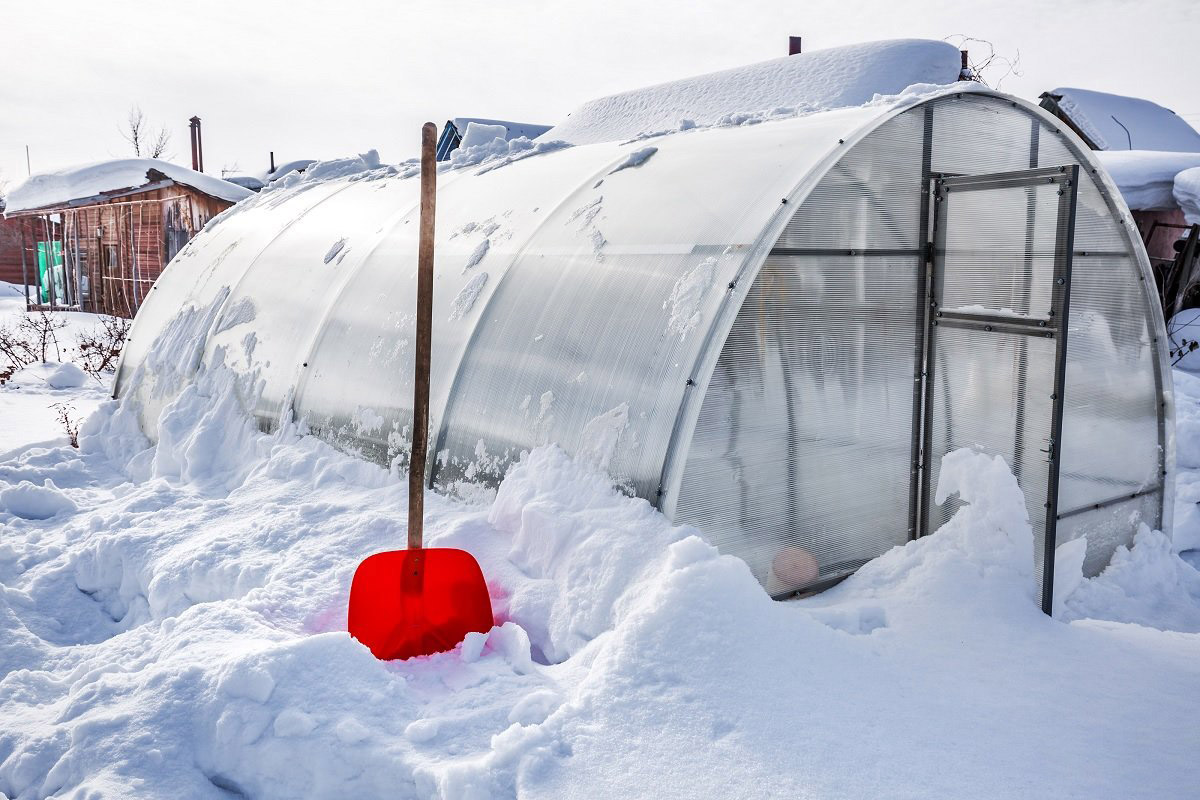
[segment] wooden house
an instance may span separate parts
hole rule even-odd
[[[17,260],[10,255],[4,262],[19,260],[29,309],[69,309],[132,317],[169,261],[213,217],[240,200],[253,194],[249,190],[218,178],[155,159],[122,159],[31,176],[7,195],[6,224],[16,223]]]

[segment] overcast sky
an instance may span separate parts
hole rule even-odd
[[[386,162],[415,155],[422,121],[469,115],[551,124],[587,99],[635,87],[786,55],[788,34],[802,35],[805,50],[894,37],[944,38],[956,33],[991,40],[999,54],[1020,57],[1021,76],[1009,76],[1000,88],[1026,98],[1063,85],[1145,96],[1171,108],[1200,128],[1200,2],[1193,0],[1021,0],[948,3],[943,0],[766,0],[549,2],[356,2],[264,2],[257,0],[144,3],[59,0],[53,3],[22,2],[4,12],[0,32],[4,69],[0,83],[0,177],[13,185],[26,175],[25,145],[29,145],[34,172],[131,154],[118,132],[131,104],[139,104],[150,120],[171,128],[173,161],[190,166],[187,119],[202,117],[206,171],[219,175],[223,167],[259,172],[273,149],[279,162],[297,158],[331,158],[376,148]]]

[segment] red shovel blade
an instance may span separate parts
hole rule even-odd
[[[348,628],[350,634],[368,647],[381,660],[402,659],[451,650],[470,632],[488,632],[494,624],[489,595],[480,567],[472,555],[463,550],[442,548],[391,551],[374,554],[361,563],[354,576],[349,597]]]

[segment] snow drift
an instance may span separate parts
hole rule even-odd
[[[676,130],[717,123],[721,118],[741,112],[812,111],[863,105],[878,95],[899,95],[912,84],[952,84],[959,79],[961,63],[958,49],[945,41],[901,39],[838,47],[782,58],[620,93],[587,102],[538,139],[582,144],[627,139],[646,132]]]
[[[443,655],[382,663],[344,632],[349,577],[361,557],[404,542],[404,481],[288,427],[270,436],[257,431],[237,398],[254,387],[238,383],[219,360],[162,410],[158,445],[148,446],[129,408],[110,401],[85,426],[81,450],[32,447],[0,465],[0,487],[43,487],[64,499],[47,520],[0,510],[0,627],[7,643],[0,656],[0,792],[15,799],[68,794],[98,798],[399,796],[447,798],[601,796],[1027,796],[1030,785],[1053,796],[1178,796],[1190,782],[1197,700],[1187,689],[1200,675],[1200,637],[1146,626],[1198,630],[1195,577],[1160,535],[1147,532],[1101,576],[1062,598],[1072,624],[1042,616],[1032,592],[1032,535],[1020,491],[1003,460],[959,450],[946,458],[938,495],[958,494],[966,504],[939,533],[885,553],[831,592],[799,602],[772,603],[742,561],[718,554],[689,528],[671,525],[644,501],[621,494],[602,473],[548,445],[524,456],[491,499],[477,506],[428,497],[428,542],[472,551],[489,578],[497,626]],[[1128,676],[1132,691],[1113,692],[1112,675]],[[1178,575],[1170,593],[1155,588],[1166,574]],[[1046,738],[1059,743],[1054,760],[1043,756]]]

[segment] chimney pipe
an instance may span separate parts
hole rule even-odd
[[[801,54],[801,36],[789,36],[789,49],[788,56]]]
[[[961,58],[961,68],[964,72],[969,69],[968,60],[968,50],[960,50]]]
[[[276,168],[275,163],[274,155],[273,151],[270,151],[270,165],[269,174],[273,174]]]
[[[198,130],[200,122],[198,117],[194,116],[189,119],[189,128],[192,163],[192,170],[201,171],[200,163]]]
[[[198,171],[204,172],[203,149],[202,144],[201,123],[199,118],[195,116],[196,132],[196,145],[198,161],[199,164]]]

